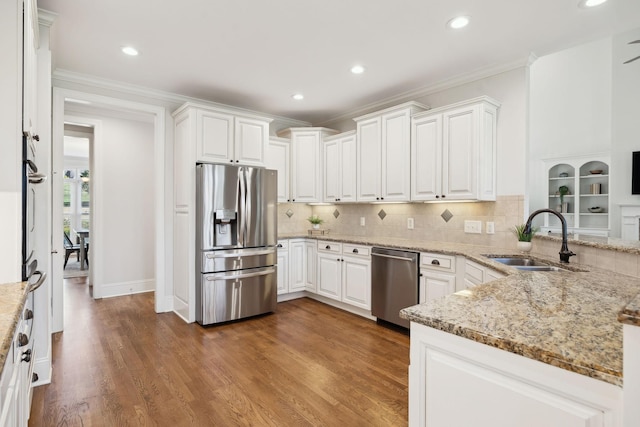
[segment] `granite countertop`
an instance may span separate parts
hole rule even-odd
[[[12,283],[0,285],[0,376],[4,367],[5,361],[8,355],[20,315],[25,303],[29,288],[27,282]]]
[[[463,256],[473,261],[504,273],[506,277],[466,290],[402,310],[401,317],[434,328],[619,386],[623,383],[622,368],[623,350],[621,322],[640,326],[640,279],[594,268],[571,265],[561,265],[572,270],[567,272],[523,272],[492,260],[483,255],[515,255],[515,251],[501,251],[497,248],[445,242],[423,242],[401,239],[334,235],[312,236],[298,234],[278,236],[282,238],[308,238],[405,249]],[[549,264],[560,266],[557,260],[543,259]],[[607,243],[593,242],[593,246],[606,247]]]

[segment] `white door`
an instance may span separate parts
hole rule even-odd
[[[268,123],[260,120],[239,117],[235,117],[235,152],[234,156],[237,163],[246,165],[257,166],[264,166],[265,162],[265,153],[267,148],[268,134]]]
[[[350,304],[357,306],[366,310],[370,310],[371,276],[371,260],[345,256],[343,264],[343,301]]]
[[[304,241],[295,241],[291,240],[289,244],[290,263],[289,264],[289,291],[292,292],[301,291],[305,289],[305,269],[306,265],[305,260],[305,246]]]
[[[382,165],[381,174],[382,178],[381,185],[381,200],[390,201],[408,201],[410,196],[410,118],[408,110],[394,113],[387,114],[382,117]]]
[[[324,196],[324,202],[332,202],[339,201],[341,196],[341,161],[341,141],[340,139],[323,142],[323,150],[324,176],[323,180]]]
[[[339,197],[341,202],[353,202],[357,200],[357,145],[356,136],[352,135],[344,138],[341,141],[340,158],[340,175],[341,179],[340,181],[341,193]]]
[[[308,132],[295,132],[292,137],[292,150],[293,154],[292,167],[293,171],[292,176],[292,201],[297,202],[320,202],[319,186],[320,172],[320,148],[319,133],[316,131]]]
[[[442,191],[442,116],[439,114],[431,116],[415,119],[412,124],[412,141],[411,172],[412,176],[411,189],[411,200],[433,200],[440,199]]]
[[[467,200],[477,198],[476,188],[477,184],[476,169],[478,152],[477,151],[477,115],[473,107],[466,107],[443,113],[443,193],[447,199],[462,199]]]
[[[317,258],[318,260],[318,267],[317,294],[341,301],[341,267],[340,254],[328,253],[319,253]]]
[[[357,197],[358,201],[375,201],[380,199],[381,193],[380,189],[381,181],[381,120],[379,117],[357,123],[357,153],[358,157],[357,168],[358,178],[357,182],[358,192]]]

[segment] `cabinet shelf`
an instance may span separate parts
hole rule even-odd
[[[567,220],[568,226],[576,232],[603,231],[609,231],[610,198],[609,193],[609,159],[597,160],[586,157],[551,160],[545,163],[547,176],[547,207],[554,209],[559,208],[560,195],[558,193],[560,186],[566,186],[572,194],[565,195],[564,200],[568,208],[573,213],[562,213]],[[545,228],[556,228],[561,222],[552,215],[545,215]],[[602,207],[604,212],[592,213],[587,209],[596,206]],[[591,170],[602,170],[602,174],[591,174]],[[568,174],[560,178],[560,174]]]

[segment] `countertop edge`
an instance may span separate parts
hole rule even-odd
[[[2,374],[7,357],[9,351],[14,337],[21,313],[24,307],[29,290],[28,282],[16,282],[0,285],[0,313],[2,313],[0,321],[0,358],[0,377]]]

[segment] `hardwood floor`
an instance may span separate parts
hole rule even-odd
[[[277,313],[234,323],[205,328],[195,324],[187,324],[173,313],[155,314],[153,308],[153,293],[93,301],[83,278],[65,280],[65,331],[53,336],[53,383],[34,389],[30,426],[330,426],[403,426],[407,424],[407,372],[409,360],[409,336],[382,327],[373,322],[306,298],[278,304]]]

